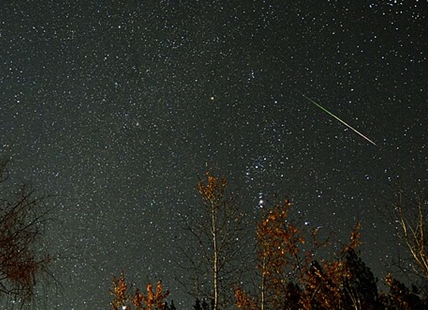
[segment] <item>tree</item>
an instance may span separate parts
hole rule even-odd
[[[344,286],[345,299],[346,304],[353,305],[353,309],[379,309],[380,307],[379,295],[377,287],[377,280],[371,271],[362,260],[354,248],[348,248],[345,254],[345,260],[349,276],[345,281]]]
[[[396,194],[394,206],[394,222],[399,239],[403,241],[414,263],[413,268],[414,273],[422,278],[425,283],[428,283],[428,239],[427,222],[428,200],[423,194],[413,199],[405,195],[403,190],[399,190]]]
[[[316,258],[315,255],[319,249],[329,244],[328,239],[320,243],[318,236],[319,229],[313,230],[310,234],[300,230],[290,217],[291,204],[289,200],[279,204],[270,209],[263,209],[263,217],[256,227],[257,247],[257,267],[261,276],[257,294],[253,297],[238,286],[235,290],[236,304],[238,308],[249,310],[284,309],[374,309],[380,304],[378,298],[376,280],[370,270],[364,264],[355,250],[360,245],[360,222],[352,229],[349,242],[341,247],[340,251],[331,259]]]
[[[110,304],[113,310],[129,310],[133,309],[138,310],[161,310],[176,309],[172,302],[171,308],[167,306],[166,298],[169,294],[169,291],[164,291],[162,282],[158,280],[154,288],[150,282],[146,285],[146,294],[142,293],[139,288],[135,289],[134,293],[132,293],[126,282],[123,271],[118,278],[114,277],[112,279],[113,289],[110,290],[110,295],[114,298]]]
[[[197,299],[196,297],[195,304],[196,305],[193,305],[194,310],[210,310],[209,306],[205,299],[204,298],[201,304],[201,302],[198,297]]]
[[[260,282],[258,286],[258,295],[252,297],[240,288],[235,288],[236,305],[241,309],[252,309],[256,310],[275,309],[298,309],[300,306],[300,301],[302,294],[300,287],[297,285],[298,279],[303,279],[310,266],[313,257],[309,251],[301,251],[301,246],[306,244],[303,234],[289,217],[291,204],[288,198],[283,204],[276,204],[273,208],[269,209],[264,206],[262,218],[256,225],[257,256],[256,263],[256,267],[260,273]]]
[[[393,310],[399,309],[406,310],[422,310],[427,309],[428,304],[427,300],[421,299],[419,295],[415,286],[413,286],[411,290],[404,284],[396,279],[389,273],[384,280],[389,288],[389,294],[381,294],[380,299],[384,308],[382,309]]]
[[[0,292],[12,297],[23,304],[31,299],[34,295],[34,289],[42,273],[47,271],[47,267],[51,261],[49,254],[45,253],[40,253],[39,248],[44,235],[43,227],[48,215],[52,209],[46,208],[46,204],[47,196],[41,197],[35,196],[35,192],[24,185],[18,187],[8,196],[5,184],[8,178],[7,164],[7,160],[0,161],[0,193],[1,197],[0,204]]]
[[[264,310],[267,303],[279,308],[287,303],[284,297],[288,295],[290,287],[288,284],[292,282],[295,275],[301,275],[305,268],[311,257],[308,252],[301,255],[299,246],[305,244],[305,240],[299,229],[292,222],[289,218],[289,214],[291,206],[291,202],[287,199],[283,204],[278,204],[268,211],[264,211],[263,219],[257,225],[256,230],[258,263],[257,267],[260,271],[261,275],[260,292],[260,309]]]
[[[190,251],[183,251],[191,266],[191,280],[196,286],[190,291],[195,297],[207,299],[212,301],[212,310],[218,310],[221,304],[224,308],[227,303],[233,304],[232,286],[238,275],[243,265],[239,258],[239,254],[242,249],[241,241],[243,226],[244,215],[240,210],[235,198],[227,192],[227,182],[225,177],[216,177],[209,171],[202,180],[197,183],[197,189],[203,203],[202,213],[199,208],[195,213],[189,215],[186,225],[186,229],[197,245],[196,255],[189,255]]]

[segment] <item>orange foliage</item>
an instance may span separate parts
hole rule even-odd
[[[331,261],[325,260],[319,262],[314,259],[315,250],[327,245],[328,241],[318,242],[318,228],[311,233],[313,240],[311,244],[307,244],[303,233],[289,218],[291,203],[287,200],[281,205],[276,205],[270,211],[265,211],[262,219],[257,225],[256,235],[258,246],[258,262],[257,267],[261,272],[260,296],[256,298],[251,297],[239,288],[235,290],[236,306],[241,309],[261,309],[272,308],[303,309],[340,309],[344,301],[344,284],[352,276],[344,257],[348,250],[354,249],[360,245],[360,223],[356,224],[351,233],[349,243],[342,248],[339,258]],[[311,247],[303,251],[302,246]]]
[[[259,309],[255,300],[252,298],[241,289],[239,288],[235,288],[234,293],[235,295],[236,305],[239,309],[252,310],[257,310]]]
[[[390,291],[389,296],[383,294],[383,298],[387,304],[394,305],[396,309],[408,310],[415,309],[426,309],[426,307],[422,307],[423,302],[418,295],[413,292],[402,283],[393,277],[390,272],[385,278],[385,282],[389,288]]]
[[[342,303],[343,286],[345,279],[349,278],[350,276],[345,263],[339,260],[336,260],[331,262],[325,261],[321,263],[315,262],[302,280],[305,285],[305,289],[301,297],[300,301],[304,309],[312,309],[316,304],[316,308],[327,309],[341,309]]]
[[[350,241],[348,245],[343,247],[342,252],[341,254],[343,255],[347,251],[350,249],[355,249],[361,245],[361,232],[360,234],[361,227],[361,223],[358,221],[354,227],[351,232],[350,239]]]
[[[122,272],[119,278],[114,277],[112,278],[113,288],[110,292],[110,293],[114,298],[111,304],[112,309],[116,310],[123,309],[123,306],[127,307],[124,309],[130,309],[128,305],[127,304],[131,297],[131,296],[128,292],[128,286],[127,286],[123,272]]]
[[[136,309],[140,309],[149,310],[156,309],[160,310],[164,309],[166,304],[165,301],[166,297],[170,294],[168,290],[163,293],[163,286],[161,281],[157,281],[155,291],[153,291],[153,287],[150,283],[146,285],[147,296],[143,295],[138,288],[132,301],[136,308]],[[142,307],[144,303],[145,307]]]
[[[145,295],[141,292],[139,288],[136,288],[134,294],[129,293],[129,290],[127,285],[125,279],[123,272],[119,278],[113,277],[112,281],[113,283],[113,288],[109,293],[113,296],[113,300],[110,304],[113,310],[119,310],[123,310],[121,309],[131,310],[131,305],[133,305],[135,310],[161,310],[165,309],[166,303],[165,299],[169,295],[169,291],[163,291],[163,285],[161,281],[158,281],[154,291],[151,283],[147,283],[146,289],[147,295]]]
[[[225,177],[222,177],[221,179],[210,174],[210,172],[206,172],[207,179],[198,183],[197,187],[199,193],[206,203],[208,202],[214,205],[222,199],[227,186],[227,181]]]
[[[261,272],[264,290],[269,293],[265,300],[278,306],[282,303],[282,298],[287,292],[287,284],[294,275],[302,272],[304,267],[311,261],[311,256],[304,253],[302,258],[300,254],[300,246],[305,244],[305,238],[301,232],[289,219],[289,215],[291,204],[288,199],[281,205],[277,205],[271,210],[265,212],[264,217],[261,222],[257,224],[257,230],[256,234],[258,245],[258,250],[259,262],[258,267]]]

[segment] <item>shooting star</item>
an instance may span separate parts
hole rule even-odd
[[[303,97],[312,103],[326,113],[340,122],[347,127],[352,130],[360,136],[372,144],[377,147],[377,145],[370,139],[357,130],[335,115],[310,98],[302,94]]]

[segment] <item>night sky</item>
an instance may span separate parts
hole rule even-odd
[[[0,11],[0,152],[12,159],[10,169],[14,180],[28,182],[41,193],[59,194],[53,220],[48,226],[46,247],[59,256],[50,269],[63,287],[50,286],[46,303],[52,309],[108,309],[111,276],[124,269],[130,280],[143,288],[147,282],[162,279],[178,309],[190,309],[192,301],[180,288],[175,278],[181,276],[177,246],[186,239],[181,228],[180,217],[203,206],[196,190],[196,183],[208,167],[213,167],[228,177],[230,188],[240,191],[242,205],[251,217],[257,218],[259,196],[271,200],[289,196],[299,217],[310,226],[336,231],[338,238],[345,237],[358,219],[363,222],[362,258],[380,279],[385,275],[396,249],[396,243],[376,208],[391,197],[391,188],[402,183],[412,189],[425,187],[428,181],[427,18],[427,1],[386,0],[382,1],[195,0],[63,1],[5,1]],[[302,94],[322,105],[375,142],[374,146],[304,98]]]

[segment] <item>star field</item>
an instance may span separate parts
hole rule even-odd
[[[232,188],[239,189],[243,204],[250,216],[256,217],[259,200],[288,195],[307,225],[322,226],[344,238],[358,218],[363,224],[363,258],[379,278],[385,275],[396,245],[376,208],[390,197],[390,187],[402,182],[413,189],[425,187],[428,179],[427,24],[425,1],[294,1],[254,0],[222,1],[47,1],[41,3],[16,1],[4,5],[0,13],[0,96],[0,151],[13,159],[10,168],[14,180],[30,182],[40,192],[58,194],[55,216],[47,232],[48,243],[59,257],[52,266],[52,273],[63,287],[51,287],[44,303],[51,309],[99,309],[108,307],[110,278],[124,269],[138,286],[161,278],[169,289],[178,309],[190,309],[193,300],[180,290],[176,277],[181,277],[177,245],[186,239],[180,226],[180,216],[197,209],[201,202],[197,196],[196,183],[208,167],[215,167],[227,176]],[[307,101],[302,94],[316,101],[373,140],[378,147],[372,145]]]

